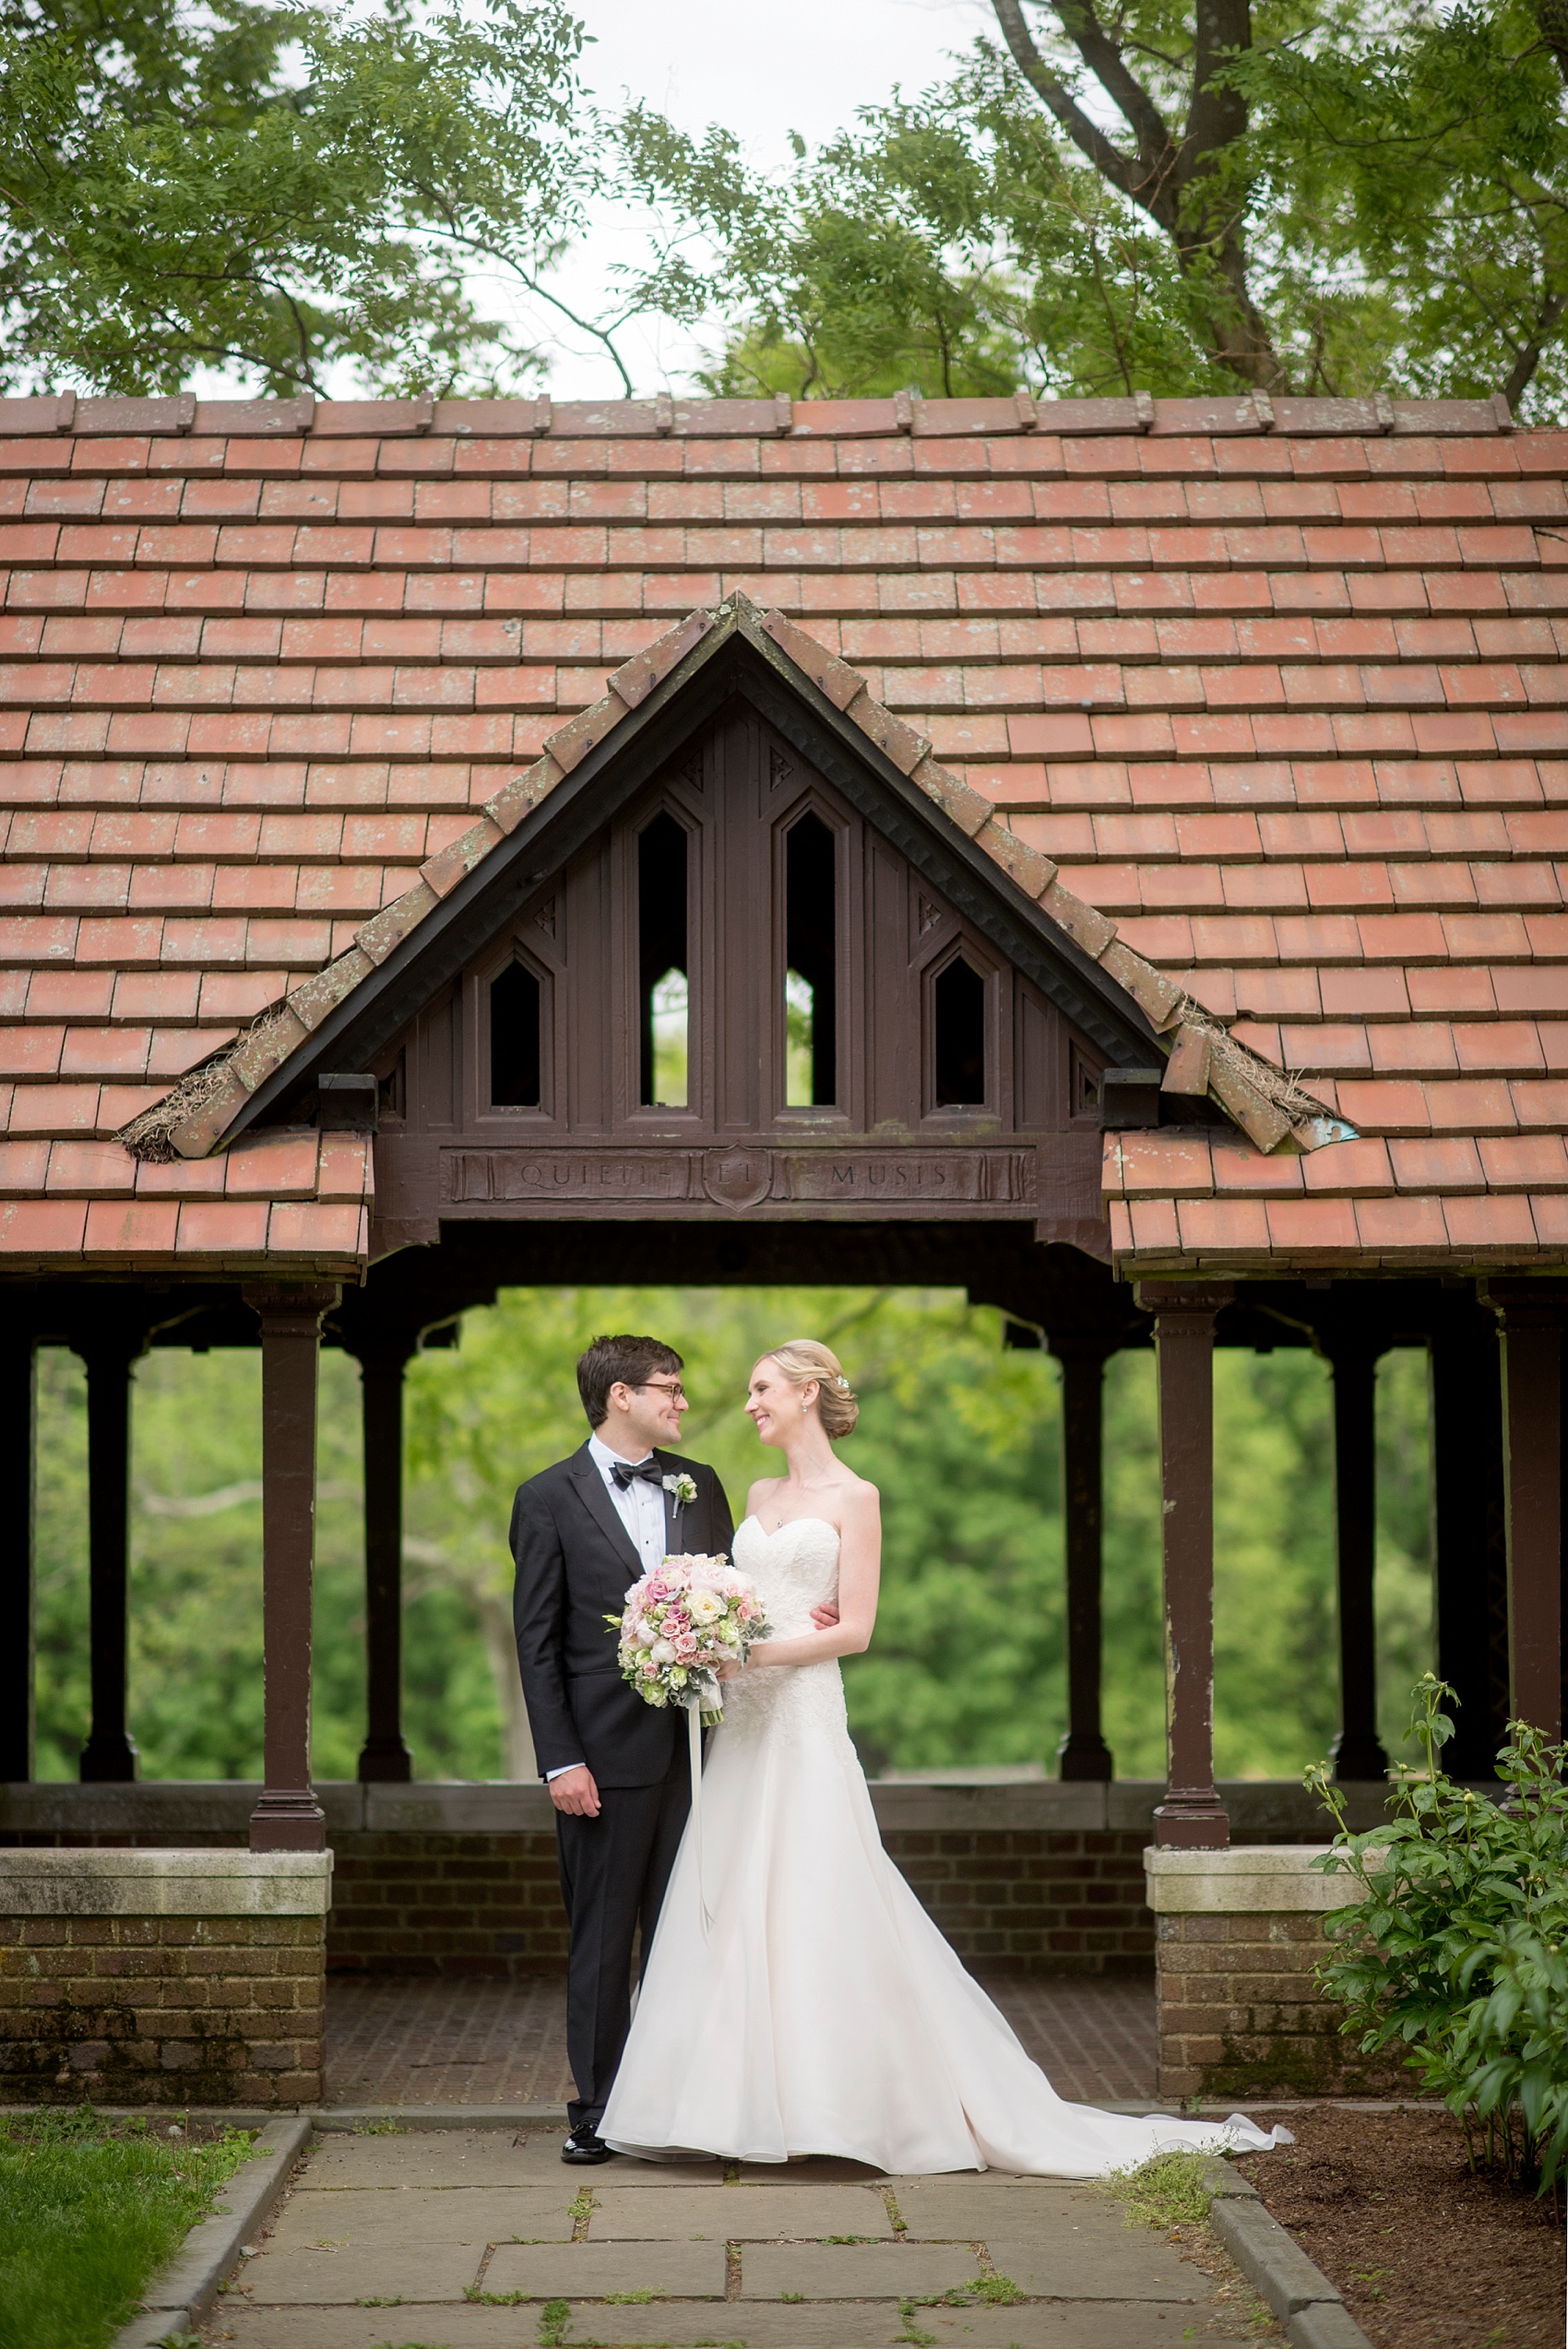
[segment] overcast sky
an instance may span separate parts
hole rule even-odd
[[[584,77],[607,107],[638,97],[694,133],[717,121],[737,133],[758,165],[777,169],[789,160],[788,134],[793,129],[814,146],[852,117],[857,107],[885,100],[897,82],[912,92],[944,73],[947,57],[967,48],[977,31],[996,22],[987,0],[576,0],[595,44],[586,53]],[[681,386],[695,353],[690,337],[652,321],[626,338],[638,391]],[[574,350],[569,329],[552,350],[549,388],[555,397],[611,396],[620,388],[612,365],[584,344]],[[562,292],[582,312],[595,308],[604,263],[625,249],[616,222],[600,222],[590,249],[571,257],[559,277]]]

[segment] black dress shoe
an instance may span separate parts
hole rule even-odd
[[[564,2163],[578,2165],[598,2165],[612,2157],[612,2150],[599,2135],[591,2124],[584,2123],[576,2128],[565,2139],[561,2152]]]

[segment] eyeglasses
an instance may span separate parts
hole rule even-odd
[[[679,1382],[667,1382],[655,1380],[640,1382],[638,1391],[664,1392],[676,1400],[687,1400],[683,1387]]]

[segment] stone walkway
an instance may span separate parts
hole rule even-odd
[[[338,2104],[563,2105],[570,2089],[564,2049],[564,1985],[558,1977],[531,1977],[512,1982],[437,1977],[336,1977],[328,1984],[327,2101]],[[1154,2096],[1156,2075],[1155,1998],[1152,1979],[1112,1981],[998,1977],[986,1983],[1028,2049],[1063,2094],[1078,2101],[1124,2101]]]
[[[587,2171],[561,2165],[558,2136],[497,2129],[319,2137],[273,2225],[208,2325],[204,2341],[248,2349],[877,2349],[898,2343],[965,2349],[1145,2349],[1259,2337],[1242,2296],[1228,2301],[1207,2273],[1155,2232],[1128,2225],[1103,2190],[996,2174],[893,2179],[844,2161],[793,2162],[782,2169],[710,2163],[676,2168],[621,2160]]]

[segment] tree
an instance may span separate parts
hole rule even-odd
[[[0,379],[18,388],[53,382],[124,395],[178,389],[199,369],[225,370],[268,392],[325,391],[329,370],[345,363],[371,388],[398,392],[505,387],[537,371],[537,357],[477,311],[461,275],[479,259],[550,301],[542,279],[579,219],[595,165],[575,71],[583,29],[558,0],[490,0],[413,22],[404,6],[364,19],[338,7],[218,0],[197,12],[177,0],[147,0],[133,12],[113,0],[0,0]]]
[[[1244,151],[1249,121],[1245,88],[1229,70],[1253,42],[1251,0],[1196,0],[1194,7],[1131,4],[1103,24],[1092,0],[1063,0],[1047,12],[1058,38],[1042,52],[1019,0],[992,0],[1013,63],[1063,133],[1104,182],[1154,222],[1174,251],[1178,267],[1200,291],[1201,326],[1219,363],[1249,384],[1283,387],[1286,373],[1249,287],[1245,225],[1249,194]],[[1132,143],[1118,143],[1086,109],[1058,58],[1064,46],[1121,118]]]
[[[669,218],[648,295],[691,324],[717,316],[725,338],[707,378],[712,389],[769,388],[818,397],[914,388],[931,397],[1025,389],[1051,392],[1268,390],[1349,395],[1384,387],[1420,397],[1506,390],[1538,415],[1556,413],[1568,391],[1568,6],[1558,0],[1474,0],[1440,11],[1304,0],[993,0],[1001,41],[980,40],[935,88],[872,110],[778,180],[751,172],[731,133],[688,139],[646,108],[633,108],[620,126],[626,188]]]

